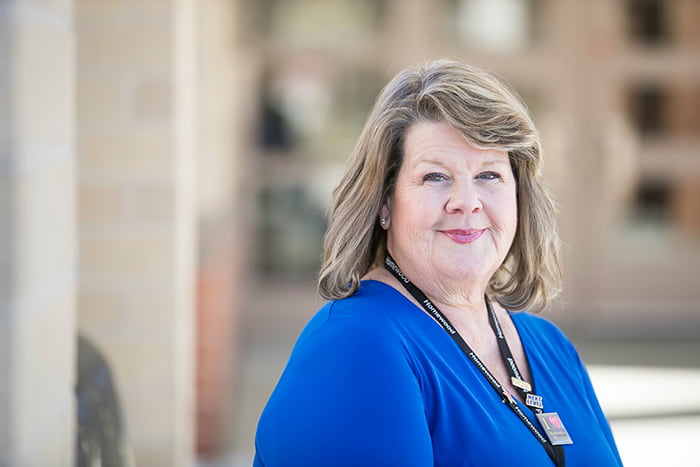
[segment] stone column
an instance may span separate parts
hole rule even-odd
[[[242,175],[252,173],[244,149],[255,129],[251,111],[256,103],[254,61],[246,41],[242,20],[253,17],[240,0],[212,0],[198,4],[198,36],[199,104],[198,198],[199,234],[197,336],[197,449],[202,457],[213,457],[231,449],[233,409],[236,398],[236,355],[240,317],[240,302],[243,267],[248,261],[248,249],[242,244],[246,225],[241,219],[251,219],[244,209],[242,193],[251,192],[250,178]]]
[[[76,256],[74,116],[74,37],[71,0],[11,0],[0,2],[0,466],[71,466],[73,461],[75,415],[74,392],[75,336],[75,276]]]
[[[197,130],[195,40],[195,1],[189,0],[135,2],[80,0],[76,2],[78,49],[77,103],[78,107],[80,261],[78,327],[99,346],[110,363],[125,413],[125,420],[136,466],[188,466],[194,464],[194,306],[196,245],[195,147]]]

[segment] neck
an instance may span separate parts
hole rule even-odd
[[[460,279],[455,281],[445,277],[432,277],[433,271],[427,271],[414,277],[410,271],[403,271],[396,261],[390,256],[386,257],[382,270],[402,285],[401,289],[405,288],[407,280],[411,283],[410,287],[416,287],[420,294],[424,294],[437,306],[444,310],[452,309],[468,315],[475,314],[483,315],[486,310],[484,296],[488,281],[475,279],[471,280]]]
[[[478,335],[490,328],[487,311],[484,288],[473,289],[464,287],[456,288],[449,288],[435,281],[413,281],[411,277],[406,277],[395,262],[390,258],[384,266],[370,271],[364,278],[377,280],[387,283],[396,289],[421,309],[425,308],[419,295],[423,295],[460,331]],[[414,287],[418,289],[418,295],[413,294],[409,289]],[[411,284],[406,284],[404,279],[408,280]]]
[[[480,341],[485,338],[490,340],[492,332],[489,321],[487,308],[483,291],[482,293],[474,294],[469,297],[469,301],[465,300],[459,301],[449,301],[435,300],[427,294],[435,306],[444,314],[463,337],[469,338],[471,342]]]
[[[422,287],[418,284],[416,284],[423,293],[437,306],[442,310],[453,310],[457,311],[461,314],[476,316],[486,315],[486,308],[483,289],[479,288],[475,290],[470,288],[450,289],[446,287]]]

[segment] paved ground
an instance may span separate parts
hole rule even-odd
[[[610,419],[626,467],[671,465],[685,467],[700,466],[700,457],[694,453],[700,436],[700,339],[689,339],[677,341],[665,340],[636,339],[595,341],[573,338],[589,369],[603,406]],[[283,298],[277,299],[271,298],[248,304],[240,348],[238,397],[231,452],[218,459],[200,462],[200,467],[250,466],[252,462],[255,426],[259,415],[282,370],[295,339],[311,313],[321,302],[312,295],[291,286],[286,290],[281,285],[274,295]],[[260,292],[252,289],[251,297]]]

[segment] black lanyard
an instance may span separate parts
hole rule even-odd
[[[490,325],[496,337],[499,348],[507,369],[511,377],[511,381],[513,385],[519,393],[527,406],[534,412],[539,414],[543,413],[543,409],[542,398],[536,394],[534,387],[534,382],[531,384],[526,382],[522,376],[520,371],[510,349],[495,312],[487,296],[484,297],[488,312]]]
[[[408,291],[453,339],[482,374],[501,398],[515,413],[543,446],[556,466],[565,467],[565,458],[562,446],[554,446],[538,429],[523,411],[507,389],[503,387],[491,373],[450,322],[434,305],[430,299],[402,273],[400,269],[388,253],[383,264],[404,286]],[[498,342],[504,360],[513,380],[514,385],[525,399],[528,396],[538,398],[532,394],[533,388],[524,381],[510,350],[495,313],[487,297],[486,300],[490,323]],[[535,400],[533,409],[538,413],[542,412],[541,398]]]

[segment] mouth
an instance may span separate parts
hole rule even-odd
[[[465,230],[459,229],[455,229],[453,230],[446,230],[441,232],[453,241],[460,244],[466,244],[471,243],[475,241],[480,238],[486,229],[469,229]]]

